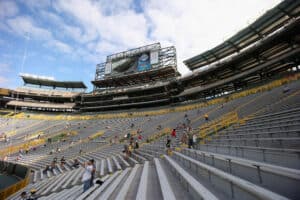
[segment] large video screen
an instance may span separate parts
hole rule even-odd
[[[138,72],[146,71],[151,69],[150,54],[150,52],[146,52],[141,54],[130,57],[112,60],[108,67],[111,67],[110,74],[108,71],[108,74],[115,76],[115,75],[128,74]]]

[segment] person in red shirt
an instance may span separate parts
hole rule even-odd
[[[173,137],[176,137],[176,129],[173,129],[171,133],[172,138]]]
[[[142,140],[142,135],[140,133],[138,136],[139,141],[140,140]]]

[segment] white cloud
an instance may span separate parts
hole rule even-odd
[[[225,1],[219,0],[210,1],[190,0],[185,1],[177,0],[162,0],[158,1],[154,0],[148,0],[143,2],[143,6],[146,17],[149,22],[151,31],[150,36],[153,40],[171,42],[176,46],[178,55],[178,64],[181,72],[186,73],[187,71],[183,66],[182,61],[188,58],[210,49],[219,44],[225,39],[233,35],[243,28],[247,26],[247,22],[253,21],[254,19],[263,14],[263,10],[269,9],[273,6],[277,4],[279,0],[270,1],[252,0],[243,1],[235,0],[229,0]]]
[[[46,44],[50,47],[54,47],[54,48],[59,50],[64,53],[71,53],[73,51],[72,47],[71,47],[67,44],[57,40],[54,39],[52,40]]]
[[[15,16],[18,12],[19,10],[15,2],[6,0],[1,0],[0,3],[0,19],[2,18]]]
[[[19,17],[8,19],[7,22],[7,27],[8,31],[13,33],[24,37],[28,35],[31,40],[39,40],[47,42],[43,45],[46,46],[51,47],[63,53],[71,53],[73,49],[73,48],[64,42],[54,38],[53,33],[45,28],[40,26],[36,25],[35,21],[30,17],[28,16],[17,16]],[[54,16],[53,14],[52,19],[54,19],[55,15]]]
[[[114,3],[109,4],[108,1],[101,2],[89,1],[71,0],[69,1],[56,1],[55,7],[59,12],[63,12],[70,16],[85,29],[82,34],[82,39],[88,42],[94,41],[95,42],[101,42],[98,46],[104,45],[101,43],[112,43],[109,45],[113,47],[116,45],[120,47],[118,50],[120,51],[124,50],[123,47],[130,48],[143,45],[149,42],[147,38],[147,23],[143,14],[137,13],[129,9],[131,0],[129,3],[116,4],[116,1],[111,1]],[[115,4],[120,6],[111,6]],[[115,51],[115,48],[111,49]]]
[[[26,5],[29,9],[33,10],[37,10],[44,9],[50,6],[51,6],[51,1],[43,0],[26,0],[21,2]]]
[[[7,25],[8,25],[10,31],[21,36],[26,36],[24,35],[29,34],[33,39],[42,40],[48,40],[52,39],[52,34],[49,30],[39,27],[36,25],[34,23],[33,19],[27,16],[19,16],[17,17],[12,19],[8,19],[7,21]]]
[[[249,0],[245,1],[231,0],[224,1],[220,0],[209,1],[191,0],[184,1],[180,0],[146,0],[142,1],[142,13],[137,13],[133,8],[135,3],[131,0],[121,1],[101,0],[103,1],[57,0],[55,3],[56,10],[72,18],[82,29],[71,29],[66,31],[70,36],[88,42],[85,49],[93,55],[93,51],[97,53],[108,54],[117,52],[155,42],[161,42],[163,46],[174,45],[177,49],[179,70],[183,73],[189,72],[182,62],[183,60],[198,54],[219,44],[225,39],[233,35],[263,13],[262,11],[270,8],[277,4],[280,0],[265,1],[257,0]]]

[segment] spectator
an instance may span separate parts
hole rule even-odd
[[[138,149],[139,148],[139,144],[137,139],[135,142],[135,149]]]
[[[185,130],[181,138],[181,143],[183,144],[187,144],[187,134]]]
[[[124,147],[123,153],[125,153],[125,156],[127,160],[129,156],[129,148],[127,144],[125,144]]]
[[[52,174],[53,172],[53,171],[56,167],[56,161],[52,161],[50,171],[51,169]]]
[[[197,142],[197,135],[195,134],[193,134],[193,145],[195,145]],[[193,146],[193,147],[194,147],[195,146]]]
[[[171,140],[169,136],[167,136],[167,141],[166,143],[167,153],[169,155],[171,151],[170,147],[171,149]]]
[[[130,157],[132,153],[133,147],[133,142],[130,142],[129,146],[128,147],[128,156]]]
[[[60,161],[61,161],[61,166],[64,166],[66,162],[66,161],[63,155]]]
[[[91,162],[89,160],[86,164],[85,162],[84,168],[85,166],[85,170],[82,177],[83,187],[83,193],[88,190],[91,186],[91,180],[93,167]]]
[[[20,196],[21,200],[27,200],[27,192],[25,191],[23,191]]]
[[[96,167],[94,159],[91,159],[90,161],[92,165],[93,169],[92,168],[91,176],[90,185],[92,186],[95,184],[93,182],[95,177]]]
[[[138,136],[139,141],[140,140],[142,140],[142,135],[140,133]]]
[[[176,137],[176,129],[173,129],[171,133],[172,138],[173,137]]]
[[[34,189],[31,189],[29,198],[26,200],[37,200],[38,199],[36,193],[36,189],[32,188]]]
[[[204,115],[205,120],[208,121],[209,119],[209,117],[207,113]]]
[[[44,170],[43,169],[43,174],[44,174],[48,173],[46,172],[50,170],[50,166],[48,165],[47,164]]]
[[[137,134],[141,134],[142,132],[141,128],[140,130],[139,128],[137,131]]]
[[[160,126],[159,124],[157,127],[157,130],[161,130],[162,128],[161,124]]]
[[[131,145],[134,141],[134,137],[131,137],[130,140]]]
[[[188,132],[188,148],[192,148],[193,146],[193,134],[190,130],[190,132]]]
[[[79,159],[74,159],[74,162],[72,166],[75,168],[78,168],[80,164],[78,160]]]

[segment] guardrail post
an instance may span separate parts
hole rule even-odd
[[[233,200],[234,198],[234,191],[233,184],[234,183],[230,182],[231,192],[231,196]]]
[[[232,171],[232,166],[231,159],[226,159],[228,162],[229,172],[231,175]]]
[[[255,166],[257,169],[259,181],[259,183],[262,183],[262,179],[260,167],[259,165],[252,165]]]

